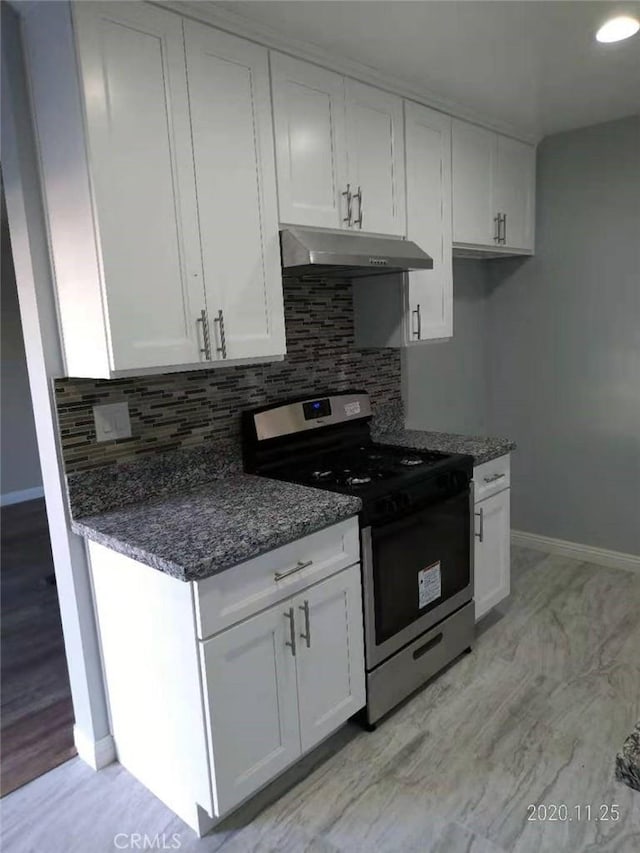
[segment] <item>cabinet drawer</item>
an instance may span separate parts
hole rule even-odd
[[[204,639],[355,563],[360,559],[358,520],[355,516],[250,560],[195,584],[195,603],[198,637]]]
[[[510,487],[510,455],[506,454],[496,459],[487,462],[475,467],[473,476],[474,482],[474,498],[476,503],[479,501]]]

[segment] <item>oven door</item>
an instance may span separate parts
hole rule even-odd
[[[467,488],[460,493],[416,510],[405,516],[380,525],[366,528],[362,532],[362,545],[367,669],[372,668],[473,598],[472,496]]]

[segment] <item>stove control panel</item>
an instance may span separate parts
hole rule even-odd
[[[304,417],[306,421],[330,416],[332,412],[331,406],[331,402],[329,398],[324,399],[308,401],[302,403]]]

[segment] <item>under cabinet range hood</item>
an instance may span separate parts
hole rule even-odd
[[[283,275],[301,278],[352,278],[433,268],[433,259],[415,243],[401,238],[378,237],[359,234],[330,232],[297,227],[283,229],[280,233]]]

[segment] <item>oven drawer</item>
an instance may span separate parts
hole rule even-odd
[[[367,673],[367,719],[370,724],[375,722],[471,646],[475,636],[474,604],[472,600],[372,671]]]
[[[476,503],[505,489],[510,487],[510,455],[507,454],[475,467],[473,475],[474,483],[474,499]]]
[[[360,560],[359,528],[357,516],[323,529],[194,584],[198,638],[204,639],[320,581]]]

